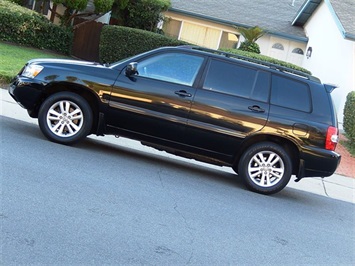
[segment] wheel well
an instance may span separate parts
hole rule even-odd
[[[33,117],[37,118],[40,107],[45,100],[51,95],[55,93],[66,91],[78,94],[79,95],[85,99],[89,104],[92,110],[93,114],[93,125],[91,131],[91,133],[96,133],[97,125],[98,127],[99,105],[99,101],[97,97],[93,92],[89,91],[86,87],[74,84],[62,83],[56,83],[58,84],[54,84],[47,87],[44,94],[39,103],[36,107],[35,110],[31,110],[31,117]]]
[[[234,157],[233,168],[236,172],[237,171],[239,161],[244,152],[245,151],[251,146],[256,143],[265,141],[272,142],[281,146],[285,149],[285,150],[290,156],[293,168],[292,170],[292,174],[296,174],[298,173],[299,165],[299,150],[295,144],[291,141],[287,139],[278,136],[268,135],[259,135],[248,138],[244,141],[237,152]]]

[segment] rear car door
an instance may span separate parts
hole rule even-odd
[[[183,137],[192,100],[196,90],[194,84],[205,58],[205,57],[177,51],[163,51],[137,60],[137,68],[138,72],[132,76],[128,76],[123,73],[119,76],[113,87],[109,103],[108,122],[109,126],[117,128],[130,134],[136,134],[142,139],[156,138],[169,141],[180,142]]]
[[[196,148],[204,150],[207,157],[210,152],[230,156],[236,152],[239,144],[245,137],[262,129],[265,125],[268,119],[269,109],[270,73],[228,61],[213,58],[209,62],[204,75],[204,80],[201,88],[197,90],[193,102],[188,122],[187,137],[189,144]]]

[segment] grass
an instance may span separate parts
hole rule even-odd
[[[26,47],[16,45],[2,42],[0,42],[0,85],[8,84],[11,80],[22,68],[28,60],[36,58],[69,58],[68,56],[62,55],[49,51],[42,50]]]

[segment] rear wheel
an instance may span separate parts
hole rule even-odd
[[[292,174],[292,163],[290,157],[281,146],[271,142],[262,142],[252,146],[245,151],[240,160],[238,166],[238,172],[247,187],[253,191],[264,194],[272,194],[278,192],[284,188],[288,183]]]
[[[90,132],[93,120],[92,110],[86,100],[77,94],[70,92],[60,92],[50,96],[45,100],[40,109],[38,118],[41,131],[49,140],[63,144],[72,144],[86,137]]]

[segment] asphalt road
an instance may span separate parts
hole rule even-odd
[[[73,147],[55,144],[44,139],[37,125],[5,117],[0,115],[1,163],[1,207],[0,211],[1,231],[1,265],[34,264],[52,265],[103,264],[128,265],[266,265],[286,264],[355,265],[355,205],[288,187],[276,195],[265,196],[247,191],[235,175],[229,172],[168,157],[161,153],[151,153],[89,138]]]

